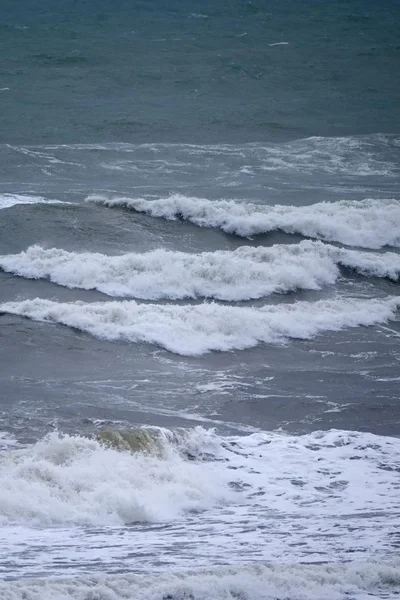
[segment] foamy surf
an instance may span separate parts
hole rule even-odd
[[[242,573],[243,563],[257,561],[249,569],[270,569],[268,577],[273,579],[273,568],[289,573],[293,562],[347,561],[351,554],[352,565],[321,565],[329,583],[336,568],[345,579],[343,594],[366,585],[367,571],[351,585],[342,569],[358,568],[359,561],[371,561],[379,553],[381,569],[398,562],[395,532],[400,512],[398,489],[398,469],[400,465],[400,443],[398,439],[364,433],[333,430],[297,436],[274,432],[261,432],[243,436],[222,436],[215,431],[198,428],[177,431],[136,428],[126,431],[108,430],[91,439],[77,435],[51,434],[31,446],[0,453],[0,473],[2,484],[0,491],[0,539],[5,558],[0,558],[0,567],[12,556],[7,573],[31,574],[43,572],[65,576],[65,569],[72,573],[92,572],[86,594],[99,578],[99,563],[103,573],[119,573],[122,556],[125,574],[132,567],[136,572],[157,573],[161,567],[167,579],[175,568],[186,579],[184,572],[194,568],[203,570],[198,577],[223,574],[222,565],[231,565],[226,573]],[[369,585],[399,585],[399,578],[382,579],[376,572]],[[15,594],[23,582],[8,582],[9,588],[0,587],[1,592],[13,590]],[[135,597],[141,590],[123,588],[126,597]],[[196,598],[199,591],[189,587],[184,598]],[[314,571],[315,565],[299,565],[294,569]],[[288,598],[288,588],[281,588],[278,597]],[[207,585],[203,592],[208,599],[211,589]],[[272,565],[260,565],[266,561],[273,561]],[[31,550],[26,553],[27,539]]]
[[[17,194],[5,193],[0,195],[0,210],[12,207],[16,205],[46,204],[67,204],[61,201],[51,199],[47,199],[43,197],[39,196],[33,196],[22,194]]]
[[[0,305],[0,312],[26,317],[38,321],[53,322],[81,330],[100,338],[114,341],[143,342],[156,344],[174,353],[191,356],[201,355],[212,350],[226,351],[253,347],[262,342],[273,344],[282,343],[289,339],[309,339],[326,331],[337,331],[351,327],[370,326],[395,319],[400,300],[394,296],[381,299],[360,300],[348,298],[258,307],[223,306],[212,303],[179,306],[175,305],[140,304],[134,301],[120,301],[88,303],[63,303],[38,298],[30,300],[4,303]]]
[[[275,293],[283,293],[300,289],[316,290],[326,285],[335,283],[340,275],[339,266],[348,267],[365,276],[384,277],[398,281],[400,270],[400,254],[387,252],[383,254],[353,251],[335,247],[319,242],[304,241],[298,244],[267,247],[241,247],[234,251],[220,251],[192,254],[161,249],[142,254],[130,253],[119,256],[109,256],[98,253],[77,253],[55,248],[47,249],[35,245],[18,254],[0,256],[0,268],[19,276],[35,279],[46,279],[69,288],[95,289],[110,296],[131,297],[150,300],[195,298],[204,297],[228,301],[255,299]]]
[[[336,600],[377,600],[398,598],[400,583],[399,573],[400,561],[395,560],[361,561],[348,564],[325,564],[315,565],[293,564],[246,564],[241,566],[213,568],[164,573],[139,575],[130,572],[118,575],[81,575],[72,579],[51,580],[37,579],[26,579],[18,581],[0,582],[0,592],[4,600],[82,600],[92,598],[98,600],[278,600],[313,600],[317,599]]]
[[[201,428],[171,430],[159,428],[138,427],[130,430],[102,429],[92,438],[54,432],[34,444],[21,449],[10,449],[0,455],[0,471],[2,483],[0,494],[0,519],[2,523],[28,523],[46,526],[57,524],[118,525],[140,522],[173,521],[192,511],[214,510],[218,507],[241,505],[255,511],[251,519],[263,509],[267,518],[276,512],[309,515],[324,514],[328,517],[356,513],[400,510],[400,500],[397,493],[397,469],[400,465],[400,443],[398,439],[365,433],[334,430],[294,436],[276,432],[262,432],[241,436],[221,436],[216,431]]]
[[[52,434],[27,449],[9,451],[0,455],[0,469],[2,484],[0,492],[0,521],[3,525],[9,523],[26,523],[43,526],[60,525],[121,525],[136,522],[162,522],[178,519],[186,512],[204,510],[214,505],[226,503],[233,494],[228,485],[228,478],[213,466],[184,460],[178,452],[173,433],[162,435],[162,430],[152,436],[144,430],[124,436],[117,432],[104,432],[94,439],[77,436],[62,436],[57,433]],[[183,438],[182,449],[186,445]]]
[[[386,245],[400,246],[400,201],[393,199],[367,199],[360,201],[351,201],[323,202],[305,206],[265,205],[229,200],[210,200],[184,196],[178,194],[156,200],[148,200],[140,198],[116,197],[112,198],[100,195],[90,195],[86,201],[112,207],[121,206],[156,217],[160,217],[171,220],[181,218],[202,227],[220,228],[227,233],[246,237],[278,230],[291,234],[299,234],[332,242],[339,242],[347,245],[376,249]]]

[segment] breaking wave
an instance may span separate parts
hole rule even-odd
[[[212,350],[224,351],[254,347],[260,342],[277,344],[291,338],[308,339],[326,331],[337,331],[350,327],[369,326],[395,319],[397,310],[400,305],[400,298],[389,297],[382,299],[337,299],[258,307],[223,306],[212,303],[179,306],[174,305],[141,304],[134,301],[120,301],[85,303],[80,302],[64,303],[37,298],[29,300],[4,303],[0,305],[0,311],[42,321],[54,322],[84,331],[103,339],[157,344],[172,352],[183,355],[200,355]]]
[[[121,206],[156,217],[160,217],[171,220],[181,218],[202,227],[219,228],[228,233],[246,237],[278,230],[291,234],[300,234],[305,236],[348,245],[376,249],[386,245],[400,246],[400,204],[399,200],[366,199],[362,201],[352,201],[322,202],[306,206],[264,205],[228,200],[215,201],[178,195],[174,195],[156,200],[148,200],[141,198],[118,197],[112,198],[99,195],[90,195],[87,201],[111,207]]]
[[[227,480],[213,466],[186,460],[177,452],[176,434],[165,432],[152,433],[144,429],[136,432],[124,433],[108,431],[100,432],[96,439],[54,433],[26,449],[14,450],[0,454],[0,469],[2,484],[0,492],[0,523],[27,523],[39,525],[71,524],[80,525],[121,525],[136,522],[162,522],[176,519],[186,512],[204,510],[214,505],[227,502],[232,495]]]
[[[216,431],[201,428],[170,430],[159,428],[139,427],[129,430],[101,430],[92,438],[53,432],[29,447],[8,450],[0,453],[0,519],[1,523],[100,525],[122,525],[134,522],[159,522],[176,520],[187,512],[204,511],[220,505],[245,505],[254,509],[254,515],[249,510],[249,518],[259,518],[258,510],[305,514],[321,513],[346,515],[350,512],[399,510],[397,487],[397,470],[400,466],[400,443],[397,439],[365,433],[334,430],[294,436],[273,432],[260,432],[245,436],[221,436]]]
[[[338,265],[350,268],[363,275],[389,278],[398,281],[400,270],[400,255],[395,253],[379,254],[347,250],[318,242],[304,241],[298,244],[267,247],[242,247],[234,251],[221,251],[192,254],[161,249],[141,254],[130,253],[119,256],[109,256],[97,253],[76,253],[55,248],[49,249],[33,246],[18,254],[0,256],[0,268],[19,276],[36,279],[47,278],[53,282],[71,288],[96,289],[110,296],[131,297],[154,300],[208,297],[228,301],[238,301],[258,298],[275,293],[283,293],[298,289],[318,289],[325,284],[333,284],[340,275]]]

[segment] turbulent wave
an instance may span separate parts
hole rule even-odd
[[[32,446],[0,452],[0,523],[52,525],[56,524],[119,525],[140,521],[155,522],[176,520],[189,512],[215,510],[217,506],[245,507],[249,522],[257,523],[262,512],[265,518],[280,514],[347,516],[351,513],[376,513],[400,510],[397,488],[397,470],[400,465],[400,442],[396,439],[364,433],[339,431],[317,432],[297,437],[273,432],[260,432],[245,436],[220,436],[215,431],[198,428],[174,431],[153,428],[138,428],[127,431],[108,430],[99,433],[96,439],[52,433]]]
[[[242,247],[232,252],[225,251],[207,252],[196,254],[169,251],[161,249],[141,254],[130,253],[119,256],[108,256],[97,253],[74,253],[55,248],[47,249],[34,245],[19,254],[0,256],[0,269],[27,278],[48,278],[53,282],[70,288],[95,289],[111,296],[132,297],[147,299],[173,299],[206,297],[230,301],[240,301],[298,289],[318,289],[323,285],[334,283],[340,274],[338,264],[351,268],[361,274],[398,280],[400,272],[400,254],[391,253],[379,254],[347,250],[318,242],[305,241],[292,245],[276,245],[272,247]]]
[[[2,484],[0,492],[0,523],[12,523],[98,525],[120,525],[133,522],[144,521],[156,522],[176,519],[187,511],[202,510],[217,504],[227,502],[232,495],[227,484],[228,480],[211,465],[184,460],[176,450],[176,444],[168,443],[168,436],[145,434],[127,435],[105,432],[97,440],[76,436],[61,436],[57,433],[53,433],[33,446],[26,449],[7,452],[0,455],[0,469]]]
[[[223,306],[211,303],[181,306],[172,305],[140,304],[134,301],[120,301],[88,303],[61,303],[37,298],[30,300],[4,303],[0,305],[0,311],[42,321],[54,322],[88,332],[97,337],[110,340],[123,340],[133,342],[144,342],[157,344],[173,352],[184,355],[200,355],[211,350],[224,351],[254,347],[259,343],[281,343],[289,338],[309,339],[325,331],[336,331],[351,327],[372,325],[394,319],[400,303],[400,298],[388,297],[384,299],[368,300],[340,299],[269,306],[259,308]]]
[[[15,205],[34,204],[66,204],[63,202],[44,198],[40,196],[32,196],[20,194],[12,194],[7,193],[3,194],[0,194],[0,210],[2,209],[9,208]]]
[[[382,598],[390,600],[398,597],[400,582],[400,560],[381,560],[354,563],[309,565],[303,564],[250,564],[239,567],[203,569],[199,571],[184,571],[145,576],[127,573],[121,575],[95,576],[80,576],[74,579],[46,580],[41,579],[0,582],[0,590],[3,600],[39,599],[44,600],[80,600],[92,598],[100,600],[212,600],[314,600],[319,597],[328,600],[378,600]]]
[[[187,599],[235,599],[274,598],[299,599],[299,579],[305,598],[356,598],[355,591],[387,592],[399,586],[395,525],[399,518],[398,471],[400,467],[400,440],[358,432],[332,430],[296,436],[275,432],[259,432],[243,436],[226,436],[201,428],[174,431],[141,427],[124,430],[101,430],[95,438],[53,433],[32,445],[0,451],[0,542],[4,552],[0,564],[14,581],[0,582],[0,598],[73,598],[130,598]],[[69,585],[58,580],[29,580],[26,575],[67,573],[77,575]],[[290,566],[293,562],[347,561],[351,555],[352,565]],[[145,578],[126,575],[133,563],[135,572],[146,573]],[[379,565],[358,563],[379,556]],[[111,575],[106,578],[97,575],[99,569]],[[96,571],[86,579],[82,572]],[[186,572],[194,567],[198,572]]]
[[[111,207],[122,206],[157,217],[172,219],[182,218],[202,227],[210,227],[219,228],[228,233],[246,237],[278,230],[291,234],[298,234],[327,241],[339,242],[351,246],[357,246],[375,249],[386,245],[400,246],[400,200],[367,199],[360,201],[351,201],[323,202],[306,206],[260,205],[244,202],[240,203],[232,200],[213,201],[205,199],[175,195],[156,200],[122,197],[109,198],[101,195],[93,195],[88,197],[87,201]]]

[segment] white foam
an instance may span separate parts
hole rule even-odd
[[[66,204],[63,202],[44,198],[40,196],[33,196],[22,194],[17,194],[5,193],[0,195],[0,210],[2,209],[9,208],[16,205],[35,204]]]
[[[225,251],[207,252],[196,254],[169,251],[161,249],[142,254],[131,253],[120,256],[108,256],[97,253],[82,253],[70,252],[55,248],[45,249],[39,246],[33,246],[18,254],[0,256],[0,268],[13,274],[29,278],[48,278],[53,282],[70,288],[95,289],[111,296],[132,297],[147,299],[173,299],[207,297],[230,301],[240,301],[298,289],[320,289],[321,286],[334,283],[340,274],[337,265],[341,264],[368,276],[387,277],[397,281],[400,271],[400,255],[393,253],[378,254],[341,249],[319,242],[304,241],[294,245],[276,245],[272,247],[242,247],[232,252]]]
[[[39,298],[0,304],[0,311],[42,321],[54,322],[88,332],[97,337],[112,340],[123,340],[133,342],[144,342],[157,344],[173,352],[184,355],[200,355],[211,350],[224,351],[249,348],[261,343],[281,343],[290,338],[309,339],[324,331],[338,331],[349,327],[368,326],[393,320],[400,302],[400,298],[388,297],[384,299],[369,300],[339,299],[266,306],[260,308],[223,306],[211,302],[198,305],[170,305],[140,304],[134,301],[83,303],[60,303]]]
[[[246,237],[278,230],[291,234],[299,234],[328,241],[336,241],[347,245],[371,248],[379,248],[386,245],[400,246],[400,200],[367,199],[360,201],[351,201],[323,202],[305,206],[261,205],[230,200],[212,200],[175,195],[156,200],[148,200],[141,198],[118,197],[112,198],[100,195],[92,195],[86,200],[111,207],[122,206],[157,217],[173,220],[179,217],[192,222],[199,226],[219,228],[228,233]]]
[[[10,451],[0,455],[0,523],[6,523],[42,525],[68,524],[83,525],[120,525],[139,521],[160,522],[178,519],[187,511],[202,510],[227,501],[232,494],[227,487],[227,479],[216,473],[213,464],[206,467],[200,463],[184,461],[167,440],[160,439],[160,444],[155,445],[155,454],[121,452],[116,449],[104,447],[98,441],[76,436],[60,436],[55,432],[28,449]]]
[[[235,600],[275,600],[283,598],[288,600],[366,600],[397,599],[400,582],[399,574],[400,560],[376,560],[342,564],[303,565],[299,564],[250,564],[241,566],[174,572],[152,575],[148,573],[144,575],[133,574],[81,576],[73,579],[51,580],[40,579],[0,582],[0,590],[3,600],[82,600],[91,598],[101,600]]]

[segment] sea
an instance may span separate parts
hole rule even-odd
[[[400,593],[400,2],[391,0],[1,0],[0,17],[0,600],[397,600]]]

